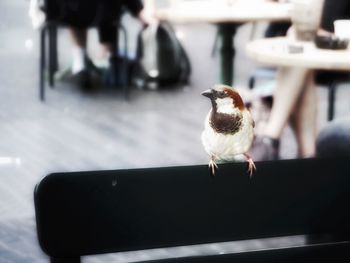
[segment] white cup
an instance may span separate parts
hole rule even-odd
[[[334,30],[335,36],[336,36],[341,39],[345,39],[350,40],[350,20],[345,20],[345,19],[343,20],[335,20],[334,23]]]
[[[291,0],[292,5],[291,14],[291,19],[295,29],[297,39],[302,40],[312,40],[315,36],[320,23],[321,14],[324,0]]]

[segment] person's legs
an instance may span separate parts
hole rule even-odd
[[[257,160],[269,160],[278,159],[279,144],[279,140],[284,129],[292,114],[295,110],[296,105],[304,87],[306,78],[309,72],[307,69],[293,68],[280,68],[278,72],[275,90],[273,96],[273,103],[269,119],[262,132],[262,134],[258,134],[256,138],[251,152],[254,159]]]
[[[105,68],[109,68],[110,64],[110,57],[113,52],[117,52],[115,50],[117,38],[116,26],[111,23],[109,25],[105,24],[97,26],[99,37],[99,41],[101,45],[101,51],[99,57],[95,61],[95,65],[89,58],[87,52],[87,29],[71,27],[69,31],[70,33],[72,45],[72,66],[71,71],[79,83],[80,86],[85,89],[90,89],[92,86],[91,79],[92,81],[93,76],[100,76],[101,72],[96,66]]]
[[[116,26],[112,24],[107,24],[109,25],[101,25],[97,27],[98,31],[100,46],[100,51],[95,62],[96,65],[102,67],[108,67],[108,63],[110,58],[112,54],[117,52],[117,30],[118,30]]]
[[[84,70],[86,68],[87,48],[86,50],[87,44],[87,31],[86,29],[74,28],[73,27],[69,30],[71,38],[73,47],[72,48],[72,73],[75,74],[80,72]]]
[[[298,151],[299,157],[311,157],[315,155],[315,147],[317,132],[317,98],[316,89],[314,81],[314,72],[310,71],[306,78],[304,87],[301,93],[291,119],[292,127],[295,133],[298,145]]]
[[[284,128],[288,121],[290,117],[292,112],[295,110],[295,106],[304,86],[306,77],[308,74],[309,70],[297,68],[281,68],[278,73],[277,80],[277,86],[274,93],[273,100],[273,104],[270,117],[264,131],[264,135],[274,139],[279,139],[282,133]]]
[[[83,49],[86,49],[87,41],[87,29],[85,29],[72,27],[69,29],[70,35],[71,33],[71,38],[74,45]]]
[[[71,70],[74,78],[77,82],[81,89],[85,91],[91,91],[95,86],[93,82],[94,76],[98,75],[99,73],[97,69],[89,58],[87,52],[87,29],[75,28],[70,28],[70,32],[72,43],[72,66]]]

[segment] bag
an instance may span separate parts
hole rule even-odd
[[[144,86],[152,83],[157,85],[188,84],[191,71],[190,61],[185,51],[180,42],[177,38],[173,29],[169,23],[162,22],[157,25],[150,25],[142,29],[138,35],[136,55],[137,60],[134,72],[132,78],[133,84],[140,86]]]

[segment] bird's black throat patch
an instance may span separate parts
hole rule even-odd
[[[211,126],[216,132],[224,134],[234,134],[240,130],[242,126],[242,121],[243,117],[241,113],[237,114],[229,114],[214,112],[212,112],[210,119],[210,124]]]

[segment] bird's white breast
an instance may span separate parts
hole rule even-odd
[[[249,111],[245,109],[242,113],[243,117],[242,122],[242,126],[240,130],[234,134],[224,134],[216,132],[210,125],[209,119],[212,112],[209,112],[206,118],[205,123],[205,128],[202,134],[202,142],[204,147],[206,151],[210,156],[214,156],[218,160],[224,160],[229,161],[234,159],[236,155],[242,154],[247,152],[251,146],[253,139],[254,134],[253,129],[253,121]]]

